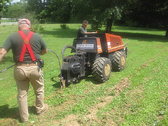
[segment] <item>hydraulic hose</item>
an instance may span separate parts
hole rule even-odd
[[[71,48],[72,50],[72,52],[76,52],[77,51],[75,47],[70,45],[67,45],[63,47],[62,52],[62,59],[64,59],[64,53],[66,49],[67,48]]]
[[[9,67],[1,71],[0,72],[1,73],[5,71],[14,66],[16,66],[14,65],[16,64],[12,65]]]
[[[59,62],[60,70],[60,75],[62,79],[62,73],[61,68],[61,64],[58,56],[53,50],[47,49],[47,51],[50,51],[54,53],[57,57]]]

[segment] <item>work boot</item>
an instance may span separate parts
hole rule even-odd
[[[40,113],[36,113],[40,116],[43,115],[48,109],[48,105],[46,104],[43,105],[45,106],[44,108]]]
[[[29,121],[22,121],[22,123],[27,123]]]

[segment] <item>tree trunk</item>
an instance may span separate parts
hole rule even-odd
[[[166,27],[166,35],[164,36],[168,37],[168,27]]]
[[[2,12],[1,10],[0,12],[0,23],[1,25],[1,20],[2,14],[1,16]]]
[[[111,31],[113,20],[112,15],[110,19],[107,19],[106,30],[107,33],[110,33]]]

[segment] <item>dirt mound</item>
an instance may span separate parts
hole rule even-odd
[[[129,82],[128,78],[124,77],[117,85],[115,85],[114,91],[117,93],[124,91],[123,90],[129,86]]]

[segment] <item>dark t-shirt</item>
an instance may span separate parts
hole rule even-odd
[[[19,60],[19,56],[20,58],[21,51],[23,47],[24,42],[22,37],[21,36],[18,32],[16,32],[12,34],[8,36],[8,37],[2,46],[2,48],[3,48],[8,51],[11,49],[12,49],[13,55],[13,59],[16,64]],[[40,35],[36,33],[33,33],[33,34],[29,42],[35,56],[36,60],[40,60],[41,59],[40,54],[40,50],[46,49],[47,47],[46,43],[44,41]],[[30,56],[28,51],[26,50],[24,57],[23,63],[31,63],[32,61],[31,57]],[[23,31],[25,34],[27,36],[29,32],[28,30],[23,30]]]
[[[82,27],[82,25],[78,30],[77,38],[84,37],[88,37],[82,33],[88,32],[87,31],[87,29]]]

